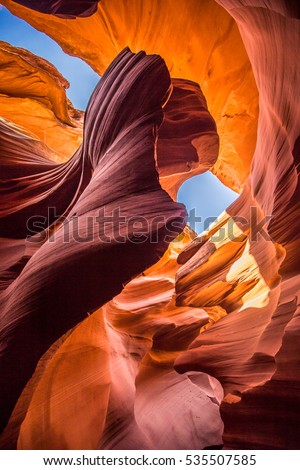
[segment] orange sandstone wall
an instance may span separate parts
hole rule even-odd
[[[199,448],[224,445],[228,448],[299,448],[299,330],[299,134],[299,105],[295,97],[299,96],[299,9],[296,2],[248,0],[191,1],[111,1],[99,1],[97,12],[85,18],[68,19],[34,12],[11,1],[3,2],[9,9],[58,41],[67,52],[80,56],[101,74],[118,52],[127,45],[134,51],[161,54],[174,81],[160,62],[159,87],[150,73],[154,97],[161,90],[160,103],[154,121],[157,127],[166,112],[157,141],[148,141],[156,126],[148,127],[147,179],[143,179],[140,166],[136,162],[134,184],[151,180],[159,197],[152,201],[145,188],[140,200],[129,195],[130,211],[146,210],[150,218],[164,209],[175,218],[183,211],[158,187],[156,170],[160,171],[160,184],[175,196],[177,182],[210,167],[224,183],[242,193],[206,232],[197,237],[188,228],[171,243],[152,254],[151,245],[142,255],[148,258],[142,268],[136,245],[122,266],[125,274],[117,294],[107,278],[118,265],[123,252],[108,254],[105,279],[99,267],[96,272],[111,290],[106,299],[100,296],[103,284],[91,276],[93,306],[78,311],[78,302],[60,315],[67,323],[62,336],[54,338],[20,395],[1,438],[2,448],[38,449],[61,448],[142,449]],[[96,93],[91,103],[88,131],[96,140],[83,145],[82,151],[95,170],[98,164],[97,135],[93,131],[99,104]],[[95,207],[92,195],[97,187],[97,178],[84,180],[88,198],[80,197],[75,207],[82,216],[86,203],[89,210]],[[184,105],[182,118],[183,138],[167,127],[178,110]],[[74,298],[80,298],[81,282],[88,293],[87,270],[75,286],[65,270],[68,285],[77,289]],[[126,204],[125,167],[119,179],[115,158],[114,188],[122,189]],[[42,105],[55,108],[55,101],[37,90],[29,95],[39,97]],[[182,145],[184,158],[171,159],[166,150],[175,143],[177,148]],[[4,133],[7,142],[18,141],[15,127],[6,125]],[[192,133],[190,123],[205,117],[204,138],[199,127]],[[10,239],[10,252],[17,261],[22,250]],[[31,259],[31,265],[48,251],[44,244]],[[101,185],[103,198],[114,193],[108,186]],[[40,161],[47,151],[40,145],[36,158]],[[79,274],[81,264],[74,247],[73,254]],[[16,276],[19,290],[23,296],[22,276]],[[128,275],[132,257],[136,260],[135,269]],[[74,426],[75,414],[80,415],[80,425]],[[122,132],[128,129],[124,112]],[[45,311],[51,319],[51,309],[45,304]],[[111,93],[112,103],[117,106],[117,98]],[[193,163],[183,171],[185,160]],[[109,143],[113,134],[107,125]],[[219,134],[220,155],[216,161]],[[124,84],[130,84],[124,70]],[[165,105],[166,94],[172,92],[168,101]],[[6,158],[7,172],[12,171]],[[30,139],[30,149],[36,148]]]

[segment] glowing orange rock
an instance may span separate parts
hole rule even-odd
[[[66,89],[69,85],[67,81],[52,64],[22,48],[14,47],[0,40],[0,97],[1,117],[6,119],[23,128],[23,132],[36,139],[43,141],[52,151],[52,157],[59,161],[66,161],[78,148],[82,140],[83,113],[74,108],[66,96]]]
[[[2,447],[10,447],[17,444],[19,449],[45,449],[104,448],[111,449],[126,448],[163,449],[194,448],[220,444],[223,427],[219,413],[219,406],[224,393],[218,381],[206,374],[195,372],[181,375],[174,371],[173,362],[197,335],[202,325],[207,325],[209,317],[205,310],[186,307],[175,307],[174,279],[177,254],[192,236],[187,229],[184,236],[172,243],[161,260],[127,285],[120,294],[86,319],[72,331],[56,343],[41,360],[32,379],[26,387],[17,404],[1,442]],[[73,418],[77,420],[70,433],[70,424]],[[81,408],[81,417],[78,422],[78,406]],[[52,409],[51,413],[45,414],[45,409]]]
[[[164,61],[156,55],[148,56],[143,52],[132,54],[127,47],[118,55],[94,90],[85,117],[83,144],[67,163],[58,165],[42,157],[29,139],[8,132],[2,136],[4,150],[13,146],[23,159],[21,164],[16,158],[12,163],[4,156],[6,177],[1,186],[1,227],[3,236],[10,239],[25,239],[28,234],[28,220],[40,215],[44,223],[28,241],[34,253],[17,271],[14,264],[3,271],[4,280],[11,280],[1,294],[1,323],[0,334],[1,372],[7,378],[0,390],[1,410],[1,425],[4,426],[22,390],[31,376],[41,355],[62,335],[84,318],[87,312],[95,310],[121,291],[123,285],[161,257],[171,241],[184,229],[187,214],[184,206],[173,201],[160,186],[155,161],[156,141],[154,137],[163,119],[163,106],[171,90],[171,80]],[[48,207],[57,208],[56,215],[48,214]],[[22,348],[21,344],[35,344],[34,348]],[[81,290],[74,289],[79,281]],[[121,221],[116,224],[115,213]],[[2,245],[6,245],[6,239],[1,239]],[[13,373],[10,363],[15,363]]]
[[[72,20],[37,13],[6,0],[4,5],[53,37],[69,52],[81,56],[101,73],[107,64],[124,45],[159,53],[165,58],[172,76],[181,79],[199,82],[220,135],[220,155],[212,170],[227,184],[243,193],[204,234],[195,238],[188,231],[170,246],[159,262],[128,283],[121,292],[48,350],[36,369],[31,383],[26,386],[3,435],[3,448],[18,444],[20,448],[76,447],[103,448],[194,448],[221,444],[222,425],[218,409],[225,390],[225,398],[220,408],[225,425],[223,439],[228,448],[299,448],[299,436],[292,427],[300,425],[299,378],[299,310],[296,305],[299,294],[299,162],[300,156],[299,119],[299,72],[298,49],[300,30],[297,2],[248,0],[219,0],[236,22],[215,2],[181,1],[129,2],[114,0],[100,2],[96,13],[89,17]],[[175,158],[171,165],[160,164],[162,184],[175,196],[177,182],[188,176],[183,164],[195,165],[190,174],[199,170],[202,163],[189,138],[182,147],[189,148],[187,159]],[[82,440],[77,432],[68,432],[68,426],[81,400],[75,396],[67,408],[53,394],[44,392],[52,387],[54,391],[76,392],[89,403],[91,410],[81,414],[84,433]],[[251,66],[259,89],[260,118],[255,152],[250,175],[247,180],[256,139],[257,97]],[[79,358],[82,351],[82,375],[76,369],[76,354],[67,362],[75,347]],[[96,338],[92,327],[101,316],[101,336]],[[100,414],[93,416],[101,395],[103,399]],[[88,300],[99,293],[94,283]],[[10,241],[10,251],[19,253],[19,247]],[[43,421],[45,410],[53,408],[53,414]],[[207,167],[214,162],[215,149],[208,158]],[[203,422],[198,423],[196,413],[200,408]],[[104,361],[100,375],[98,368],[100,355]],[[242,44],[242,37],[249,55],[251,67]],[[89,429],[93,429],[97,438],[86,434]],[[61,442],[57,436],[58,431],[65,438]],[[190,36],[181,40],[187,30]],[[167,424],[172,423],[173,435]],[[217,144],[214,132],[214,150]],[[60,423],[62,415],[68,418]],[[80,386],[81,378],[86,386]]]
[[[57,41],[67,53],[81,57],[101,75],[117,53],[127,46],[134,52],[141,50],[161,55],[166,62],[172,77],[191,80],[199,84],[207,100],[208,108],[216,122],[220,141],[220,151],[218,160],[212,171],[228,186],[240,192],[248,175],[256,141],[258,106],[258,95],[250,64],[236,24],[227,12],[213,0],[197,1],[199,0],[139,0],[135,1],[119,0],[100,0],[96,13],[87,18],[66,19],[37,12],[18,4],[11,0],[1,2],[14,14],[22,18]]]
[[[260,94],[260,115],[257,144],[249,180],[240,198],[228,208],[226,212],[209,232],[186,248],[182,256],[183,267],[178,272],[178,303],[204,306],[208,301],[222,305],[230,313],[204,332],[177,360],[174,368],[185,372],[190,369],[205,371],[219,379],[229,396],[221,407],[225,424],[224,443],[231,448],[299,448],[299,436],[291,430],[300,423],[298,390],[300,381],[299,372],[299,316],[295,300],[299,292],[299,284],[296,277],[299,270],[299,174],[296,169],[299,164],[299,107],[293,96],[299,92],[299,62],[295,63],[300,33],[299,10],[294,2],[278,2],[275,7],[271,2],[263,8],[255,8],[262,4],[258,1],[220,1],[236,19],[250,57]],[[222,239],[221,246],[213,240],[219,228],[233,226],[235,217],[237,222],[236,241]],[[239,286],[252,278],[253,282],[241,290]],[[230,256],[231,244],[237,242],[236,251]],[[250,213],[256,207],[256,221]],[[283,81],[279,79],[281,72],[285,77]]]

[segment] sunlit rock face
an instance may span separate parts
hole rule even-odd
[[[55,340],[85,317],[89,311],[93,311],[120,291],[124,283],[153,263],[162,255],[170,241],[182,231],[185,225],[185,208],[172,200],[159,184],[154,157],[156,132],[163,118],[162,107],[171,90],[170,76],[162,59],[157,56],[136,55],[125,49],[115,60],[104,75],[92,95],[85,117],[83,144],[66,164],[50,164],[38,154],[29,155],[34,148],[33,143],[24,156],[25,175],[15,175],[9,157],[4,160],[8,166],[7,179],[2,188],[1,210],[2,235],[9,239],[23,238],[23,259],[25,265],[19,276],[15,269],[16,261],[9,264],[3,275],[4,280],[11,279],[12,283],[3,291],[1,337],[1,373],[9,379],[1,389],[1,416],[4,423],[21,391],[33,372],[39,358]],[[36,215],[47,224],[44,230],[28,239],[28,222]],[[120,218],[131,222],[118,225],[116,219],[109,223],[104,220],[112,218],[117,210]],[[36,345],[25,350],[15,347],[15,343]],[[2,150],[5,156],[6,137],[17,140],[12,133],[6,133]],[[49,207],[55,208],[57,218],[52,220],[48,214]],[[35,237],[39,240],[35,252],[28,261],[28,251],[34,250]],[[144,236],[142,244],[138,239],[140,231]],[[67,271],[72,274],[67,282]],[[73,292],[78,282],[81,287]],[[113,126],[108,123],[113,116]],[[41,169],[36,173],[37,163]],[[160,83],[154,88],[151,83]],[[16,364],[11,372],[11,363]],[[153,243],[152,234],[157,238]]]
[[[191,234],[187,229],[181,239],[171,244],[161,260],[129,283],[121,293],[92,315],[88,316],[77,328],[55,343],[41,360],[31,380],[27,385],[20,398],[2,438],[2,445],[10,446],[17,443],[20,449],[39,448],[100,449],[175,449],[196,448],[222,444],[223,426],[219,411],[219,406],[223,396],[222,387],[216,379],[204,373],[194,372],[179,375],[174,369],[174,361],[198,333],[199,329],[208,322],[209,316],[206,311],[188,307],[178,308],[175,304],[174,278],[177,254],[191,238]],[[53,411],[45,417],[45,410],[49,408]],[[45,393],[50,387],[53,392]]]
[[[260,95],[260,113],[257,144],[253,160],[251,177],[240,198],[227,209],[226,213],[207,234],[189,246],[181,256],[183,264],[177,275],[177,304],[203,307],[218,304],[231,313],[194,341],[188,350],[179,357],[175,364],[176,370],[183,372],[190,369],[204,371],[219,379],[224,387],[225,397],[221,410],[225,426],[224,443],[231,448],[299,448],[299,437],[293,432],[300,422],[298,393],[299,383],[299,313],[297,302],[299,291],[298,263],[299,237],[299,177],[297,167],[299,163],[299,107],[293,97],[299,93],[299,64],[295,65],[294,59],[299,53],[299,22],[283,2],[276,9],[260,8],[244,6],[244,2],[228,2],[229,11],[237,21],[252,64]],[[256,239],[254,226],[237,219],[235,230],[237,238],[235,242],[218,241],[217,230],[224,228],[226,234],[234,223],[232,217],[238,215],[250,221],[250,207],[256,208],[259,220],[270,214],[272,219],[264,224],[264,236]]]
[[[220,138],[220,148],[219,157],[213,168],[213,172],[228,186],[240,192],[248,176],[256,140],[258,109],[258,94],[250,63],[236,24],[232,17],[213,0],[133,0],[100,0],[95,14],[87,18],[78,18],[71,20],[51,15],[46,15],[22,6],[11,0],[1,2],[14,14],[23,18],[36,28],[44,32],[57,41],[67,53],[81,57],[101,75],[117,53],[127,46],[134,52],[144,50],[148,53],[159,54],[164,58],[172,77],[190,80],[199,84],[216,123]],[[49,2],[48,3],[68,4],[73,2]]]
[[[70,9],[71,2],[54,2],[61,10],[51,10],[53,2],[41,2],[49,14],[39,13],[10,0],[3,2],[9,9],[58,41],[66,51],[81,57],[101,73],[114,58],[91,97],[85,116],[82,144],[70,159],[62,145],[74,140],[70,127],[79,135],[81,118],[64,97],[65,83],[54,68],[29,53],[3,44],[3,64],[13,51],[14,65],[4,91],[4,103],[13,95],[23,107],[22,88],[25,94],[58,117],[58,148],[32,128],[32,121],[40,122],[33,107],[28,126],[24,117],[15,121],[6,104],[0,125],[1,157],[4,175],[0,206],[4,268],[2,273],[1,376],[8,378],[1,389],[2,425],[1,448],[29,449],[195,449],[223,445],[227,448],[299,448],[300,333],[298,300],[299,286],[299,165],[300,151],[299,106],[295,96],[299,96],[299,8],[295,2],[261,2],[257,0],[187,1],[127,2],[102,0],[93,14],[94,2],[80,2],[84,11]],[[224,182],[242,194],[200,237],[185,226],[185,209],[173,200],[182,181],[209,168]],[[89,226],[87,218],[104,209],[110,217],[117,207],[129,217],[144,221],[135,231],[132,225],[116,235],[116,224],[109,225],[107,235],[115,233],[112,241],[91,237],[79,244],[72,239],[64,244],[63,235],[95,233],[95,225]],[[38,213],[47,217],[46,226],[28,239],[27,217]],[[30,77],[38,76],[48,81],[47,93],[40,85],[30,85]],[[115,57],[127,44],[135,53],[142,49],[162,57],[131,53],[127,48]],[[29,78],[21,78],[24,61],[31,63]],[[164,215],[157,230],[148,222]],[[48,217],[48,206],[57,207],[56,217]],[[148,236],[158,235],[154,244]]]
[[[36,139],[42,140],[47,146],[55,152],[57,161],[66,161],[76,151],[82,140],[82,134],[83,112],[74,109],[72,105],[66,96],[66,89],[70,85],[67,81],[57,70],[54,66],[44,59],[35,55],[24,49],[14,47],[0,40],[0,97],[1,117],[23,128],[23,132]]]

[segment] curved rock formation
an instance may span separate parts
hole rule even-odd
[[[1,116],[22,128],[24,132],[30,136],[41,140],[56,153],[56,161],[66,161],[76,151],[82,140],[82,134],[83,112],[74,109],[67,97],[65,89],[69,87],[69,83],[57,70],[54,66],[44,59],[35,55],[24,49],[11,46],[7,43],[0,41],[0,96]]]
[[[299,250],[299,171],[299,107],[292,97],[299,92],[299,65],[295,66],[300,34],[300,25],[285,2],[278,2],[276,10],[271,7],[257,8],[259,1],[250,5],[246,2],[224,1],[223,5],[228,8],[238,24],[252,63],[260,98],[260,114],[257,144],[248,185],[239,199],[227,210],[227,214],[206,234],[187,248],[182,256],[183,267],[179,270],[177,286],[178,302],[184,305],[201,306],[219,304],[231,313],[197,339],[178,359],[175,365],[178,371],[199,370],[209,373],[218,378],[228,394],[221,408],[225,426],[224,443],[231,448],[299,448],[299,439],[292,430],[300,421],[297,393],[299,385],[299,375],[295,368],[300,356],[297,340],[299,282],[296,250]],[[218,230],[229,231],[230,225],[236,228],[234,241],[214,241]],[[293,412],[288,406],[294,396]],[[282,406],[286,411],[273,413]],[[284,80],[279,79],[280,74],[284,74]]]
[[[232,449],[258,448],[281,449],[300,448],[298,429],[300,423],[299,404],[299,212],[300,107],[295,97],[299,95],[300,69],[298,64],[300,31],[299,10],[297,2],[248,0],[184,1],[148,2],[100,1],[96,12],[87,18],[67,19],[30,10],[10,0],[3,2],[10,10],[56,39],[68,52],[80,55],[100,73],[123,46],[159,53],[166,60],[167,68],[160,57],[123,51],[110,66],[91,97],[85,119],[83,143],[71,160],[59,165],[53,151],[30,135],[24,136],[16,126],[1,120],[0,134],[5,182],[1,202],[5,269],[3,278],[2,374],[9,379],[1,393],[8,424],[1,437],[2,448],[127,449],[205,448],[223,445]],[[227,184],[242,194],[200,237],[185,228],[184,208],[174,202],[158,183],[174,198],[183,179],[210,168]],[[37,209],[46,219],[46,226],[25,242],[27,219]],[[87,222],[101,210],[100,241],[92,236],[80,244],[63,236],[95,234],[96,226]],[[123,215],[136,222],[117,231],[119,217]],[[50,219],[46,210],[54,201],[59,212]],[[115,217],[104,232],[103,217]],[[257,91],[259,95],[259,120],[256,140]],[[75,414],[80,413],[80,427],[73,426]],[[18,347],[27,342],[35,343],[36,349]],[[32,94],[45,105],[44,96],[36,91]],[[184,42],[181,35],[188,30],[190,35]],[[14,375],[10,363],[19,364]],[[47,96],[47,106],[56,104]]]
[[[159,137],[157,149],[157,160],[158,170],[162,187],[176,200],[177,191],[183,181],[190,177],[208,170],[215,164],[218,158],[219,146],[219,138],[217,131],[215,122],[208,110],[205,98],[198,84],[182,79],[172,79],[173,90],[171,97],[167,103],[164,110],[164,119],[161,127],[159,131]]]
[[[67,53],[81,57],[101,75],[117,53],[127,46],[133,51],[145,50],[149,54],[159,54],[164,58],[172,77],[190,80],[199,84],[207,100],[208,108],[215,120],[220,138],[220,149],[218,161],[214,165],[213,172],[227,185],[239,193],[248,177],[256,140],[258,109],[258,94],[250,63],[237,27],[231,16],[213,0],[137,0],[133,1],[121,0],[100,0],[97,11],[88,18],[78,18],[70,20],[51,15],[45,15],[22,6],[11,0],[3,0],[3,4],[14,14],[24,19],[34,27],[44,32],[57,41]]]
[[[28,175],[28,167],[41,160],[40,155],[25,161],[27,165],[27,176],[8,179],[8,189],[3,187],[4,194],[19,186],[15,199],[1,200],[4,205],[2,221],[4,236],[14,239],[18,230],[24,238],[27,220],[36,214],[43,219],[47,229],[52,222],[45,213],[53,204],[62,223],[37,250],[27,263],[19,276],[2,293],[1,342],[1,374],[8,378],[1,390],[2,425],[7,419],[18,396],[33,372],[39,358],[55,340],[85,317],[88,312],[96,309],[120,291],[124,283],[153,263],[162,255],[170,241],[181,232],[185,224],[185,209],[172,201],[159,185],[154,158],[156,130],[163,118],[162,107],[170,92],[170,77],[163,61],[156,56],[147,56],[143,53],[135,55],[125,49],[115,60],[104,75],[93,93],[85,116],[84,137],[82,146],[68,162],[51,168],[44,161],[45,169],[37,174]],[[28,347],[21,349],[15,344],[35,344],[34,350]],[[81,290],[73,290],[79,282]],[[12,363],[16,364],[13,373],[10,367]],[[132,113],[127,114],[128,106]],[[118,220],[114,217],[117,210]],[[120,163],[123,168],[120,175]],[[113,194],[108,188],[114,188]],[[157,82],[160,86],[152,87]]]
[[[213,309],[207,311],[188,307],[176,307],[174,291],[177,254],[191,238],[191,233],[186,229],[183,239],[172,242],[160,261],[126,285],[122,292],[96,312],[85,319],[79,326],[57,342],[40,361],[34,375],[21,396],[1,441],[2,447],[10,447],[18,442],[19,449],[79,448],[131,449],[142,448],[146,449],[195,448],[221,444],[223,426],[218,412],[223,393],[219,382],[206,374],[196,372],[180,375],[174,371],[173,361],[198,333],[199,329],[208,322]],[[85,403],[79,422],[77,409],[80,403]],[[70,422],[76,417],[77,425],[70,428]],[[51,413],[45,416],[45,409],[52,409]],[[174,402],[177,411],[174,415]],[[160,431],[156,432],[158,422]]]

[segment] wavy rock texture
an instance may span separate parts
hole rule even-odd
[[[3,373],[9,380],[2,394],[8,424],[1,437],[2,448],[39,449],[154,449],[196,449],[223,445],[227,448],[299,448],[299,261],[299,211],[300,110],[295,96],[299,96],[299,8],[297,2],[248,0],[219,0],[222,7],[211,1],[169,2],[103,1],[89,18],[67,19],[35,12],[10,1],[3,2],[10,10],[56,39],[68,52],[79,55],[100,72],[124,45],[161,54],[175,79],[171,79],[161,58],[123,51],[111,65],[92,96],[86,114],[82,146],[67,163],[58,165],[54,152],[42,142],[22,134],[16,125],[1,121],[2,158],[5,175],[1,205],[5,238],[2,243],[6,266],[3,278]],[[184,211],[160,187],[158,180],[174,199],[182,180],[211,167],[224,183],[242,192],[239,198],[199,237],[186,228],[168,247],[168,244],[184,227]],[[92,239],[82,244],[62,244],[62,234],[89,233],[87,218],[103,206],[109,216],[118,205],[128,217],[146,217],[147,223],[165,213],[156,244],[141,240],[141,235],[154,233],[140,224],[135,243],[101,243]],[[45,211],[53,200],[66,221],[47,218],[46,229],[25,242],[26,222],[31,210]],[[38,345],[34,352],[16,347],[28,341]],[[256,140],[257,88],[259,96],[259,120]],[[13,375],[9,365],[13,362],[20,365]],[[188,30],[190,36],[183,42],[182,35]],[[135,237],[132,231],[117,234]],[[117,229],[113,225],[105,235]]]
[[[36,154],[23,162],[27,164],[26,175],[22,177],[13,175],[3,187],[4,198],[0,201],[3,206],[2,231],[7,238],[16,238],[17,231],[22,237],[26,236],[26,220],[36,214],[43,218],[47,228],[53,221],[47,217],[47,210],[53,204],[60,217],[64,216],[64,221],[58,220],[54,231],[29,260],[19,276],[2,293],[1,339],[1,374],[8,378],[1,390],[2,425],[7,419],[18,396],[33,372],[39,358],[55,340],[85,317],[88,312],[94,310],[121,290],[123,284],[157,260],[166,249],[169,241],[182,231],[185,224],[185,208],[179,204],[174,203],[159,185],[154,158],[156,129],[163,119],[162,106],[168,96],[171,84],[168,72],[163,61],[158,56],[135,55],[126,49],[115,60],[102,78],[92,96],[85,116],[84,137],[82,146],[66,164],[50,166]],[[127,223],[105,222],[116,210]],[[15,344],[34,344],[35,348],[18,348]],[[36,162],[44,166],[38,174],[34,173]],[[4,275],[9,277],[15,266],[10,266]],[[34,245],[34,240],[27,239],[27,244]],[[16,197],[9,198],[14,188]],[[73,290],[79,282],[81,290]],[[152,233],[158,239],[153,244]],[[114,116],[113,127],[109,121]],[[159,82],[159,86],[153,87],[154,82]],[[11,371],[11,363],[17,365]],[[132,113],[126,114],[128,106]],[[34,170],[28,175],[31,165]],[[143,244],[138,242],[143,235]],[[123,167],[120,175],[120,161]],[[113,194],[108,187],[114,187]]]
[[[299,67],[293,59],[299,55],[300,25],[284,2],[279,2],[275,11],[271,7],[257,8],[259,1],[251,9],[246,2],[228,2],[228,7],[238,24],[252,63],[260,95],[260,114],[257,145],[253,161],[251,177],[239,200],[231,206],[210,231],[187,248],[182,256],[183,267],[179,269],[177,285],[178,302],[183,305],[201,306],[219,304],[231,313],[194,341],[189,350],[181,355],[175,364],[176,370],[183,372],[191,369],[204,371],[219,379],[227,394],[221,408],[225,426],[224,441],[226,446],[233,448],[299,448],[299,437],[294,433],[300,420],[298,400],[299,374],[296,370],[299,364],[299,347],[297,339],[299,332],[299,314],[297,308],[299,290],[298,263],[299,237],[299,176],[297,168],[299,164],[299,107],[292,97],[299,92]],[[258,220],[264,220],[266,215],[272,215],[271,220],[264,222],[264,232],[273,239],[255,238],[255,225],[237,219],[236,235],[241,242],[218,243],[217,231],[225,227],[227,234],[234,216],[243,216],[250,221],[249,206],[257,207]]]
[[[176,374],[173,366],[174,360],[197,334],[200,327],[207,323],[209,317],[206,311],[187,307],[179,308],[175,305],[174,279],[177,253],[191,238],[187,230],[183,238],[171,244],[162,259],[155,265],[127,285],[121,294],[85,320],[65,338],[59,341],[40,362],[33,378],[24,391],[2,438],[2,445],[9,445],[18,438],[18,448],[26,449],[35,448],[100,448],[104,449],[153,448],[195,448],[221,444],[223,427],[219,412],[219,405],[223,396],[222,388],[216,379],[202,373]],[[76,411],[79,403],[84,404],[79,422]],[[70,429],[70,421],[76,416],[76,425]],[[52,413],[45,415],[45,409],[51,409]],[[44,393],[51,387],[51,393]]]
[[[44,32],[57,41],[67,53],[81,57],[101,75],[116,54],[128,45],[133,52],[144,51],[161,55],[165,60],[172,77],[190,80],[199,84],[208,103],[208,108],[214,117],[220,137],[220,151],[218,160],[215,164],[213,170],[220,180],[239,193],[249,174],[251,161],[255,147],[258,111],[258,94],[250,63],[237,27],[231,16],[213,0],[102,0],[98,4],[97,12],[88,18],[65,19],[43,14],[22,6],[11,0],[3,0],[3,4],[14,14],[23,18],[36,28]]]

